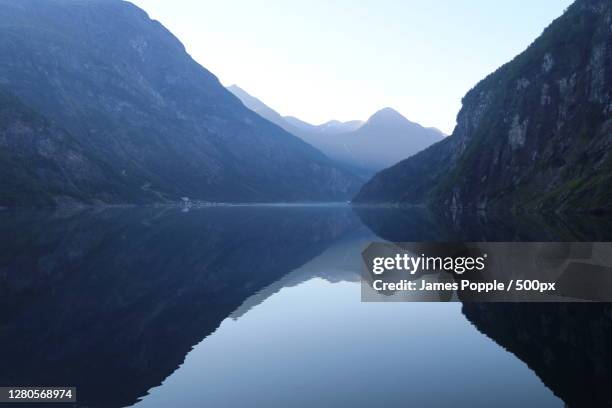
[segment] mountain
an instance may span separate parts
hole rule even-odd
[[[445,207],[482,209],[489,208],[515,208],[565,210],[610,210],[612,200],[612,72],[612,3],[607,0],[577,0],[564,14],[552,23],[528,49],[487,77],[466,94],[457,119],[457,126],[451,136],[409,159],[380,173],[364,186],[354,201],[364,203],[430,204]]]
[[[425,128],[418,124],[410,121],[391,108],[385,108],[374,114],[367,122],[355,121],[344,122],[332,121],[316,126],[294,117],[284,117],[261,101],[237,86],[227,88],[242,101],[245,106],[293,134],[298,136],[311,145],[320,150],[332,159],[359,174],[365,174],[369,176],[410,156],[443,139],[445,134],[434,128]]]
[[[247,108],[273,123],[287,130],[284,118],[278,113],[263,103],[263,102],[249,94],[241,88],[236,85],[230,86],[226,89],[236,96]]]
[[[2,118],[0,140],[0,206],[51,206],[66,203],[146,203],[175,201],[182,197],[210,201],[314,201],[343,199],[358,187],[356,179],[317,150],[251,111],[221,85],[216,77],[193,60],[179,41],[158,22],[150,19],[145,12],[130,3],[118,0],[0,0],[0,107]]]
[[[36,112],[30,109],[12,93],[0,88],[0,174],[2,174],[1,204],[7,205],[12,203],[23,202],[36,206],[43,206],[54,200],[59,204],[64,200],[83,199],[96,196],[104,198],[103,194],[96,190],[106,191],[124,186],[113,184],[111,177],[118,177],[112,170],[106,168],[87,153],[86,147],[64,130],[55,126]],[[131,198],[129,189],[127,189],[120,192]]]
[[[425,128],[418,124],[410,121],[396,111],[390,108],[385,108],[372,115],[364,125],[353,131],[338,134],[333,138],[326,138],[315,146],[337,161],[375,172],[392,165],[418,152],[443,139],[445,135],[435,129]]]
[[[308,135],[332,135],[355,130],[361,126],[364,122],[356,120],[344,122],[333,120],[320,125],[313,125],[291,116],[283,116],[268,106],[259,99],[251,95],[243,89],[234,84],[226,88],[238,98],[245,106],[254,112],[291,133],[299,136],[307,142]]]
[[[354,120],[343,122],[336,120],[331,120],[320,125],[316,126],[316,133],[327,135],[334,135],[342,133],[356,130],[362,126],[365,122],[358,120]]]
[[[356,130],[364,124],[364,122],[359,120],[354,120],[343,122],[336,120],[332,120],[319,125],[313,125],[303,121],[298,118],[291,116],[285,116],[284,120],[287,126],[289,126],[291,131],[296,132],[296,134],[300,134],[307,138],[310,135],[335,135],[341,133],[348,132]]]
[[[282,121],[283,125],[279,124],[279,126],[286,126],[290,128],[297,133],[316,133],[324,129],[319,129],[319,126],[308,123],[297,118],[292,116],[285,116]]]

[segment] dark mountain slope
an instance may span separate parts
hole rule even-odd
[[[70,384],[78,388],[79,407],[130,407],[150,389],[160,384],[184,362],[186,354],[211,333],[247,299],[293,270],[308,262],[358,226],[355,216],[345,209],[313,208],[309,210],[290,208],[216,208],[186,212],[171,209],[133,208],[75,211],[4,211],[0,213],[0,282],[0,384]]]
[[[476,208],[506,207],[511,208],[543,208],[559,210],[577,210],[609,208],[612,197],[612,159],[610,152],[612,135],[612,3],[604,0],[578,0],[559,18],[524,52],[482,81],[464,97],[456,128],[453,135],[410,159],[380,173],[362,188],[355,202],[389,202],[409,204],[426,203],[449,207]]]
[[[332,200],[346,197],[357,184],[346,171],[337,168],[323,154],[247,109],[218,82],[217,78],[190,58],[181,43],[158,22],[150,20],[146,13],[129,3],[118,0],[0,0],[0,84],[13,93],[32,109],[72,135],[88,155],[99,164],[110,184],[99,198],[105,202],[144,202],[174,200],[182,196],[211,201],[269,201]],[[29,205],[39,203],[38,197],[24,196],[3,204]],[[60,193],[82,201],[92,201],[93,197],[74,194],[68,186],[63,186]],[[86,174],[71,174],[72,180],[87,179]],[[40,191],[39,186],[26,186],[34,192]],[[64,185],[61,180],[48,180],[60,186]],[[50,197],[58,202],[55,191]],[[59,162],[60,156],[49,158]]]
[[[0,173],[2,181],[0,192],[0,203],[5,206],[15,206],[25,202],[30,205],[43,206],[80,201],[101,202],[111,199],[110,194],[121,194],[133,200],[144,199],[144,195],[132,195],[128,187],[120,183],[113,183],[112,178],[119,179],[117,174],[88,155],[85,148],[69,133],[50,124],[49,121],[26,106],[14,95],[0,88]]]

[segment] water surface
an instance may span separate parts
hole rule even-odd
[[[360,251],[371,241],[464,240],[606,240],[609,220],[517,219],[381,209],[352,210],[349,206],[312,206],[219,207],[194,210],[138,208],[67,212],[0,211],[0,362],[0,385],[76,385],[81,406],[193,407],[198,406],[231,407],[447,406],[466,407],[513,406],[564,407],[607,402],[606,392],[612,372],[609,350],[612,312],[606,305],[505,305],[401,303],[382,304],[360,303]]]

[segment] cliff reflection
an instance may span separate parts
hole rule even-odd
[[[355,207],[355,210],[364,224],[383,239],[394,242],[547,242],[612,241],[612,217],[599,217],[586,214],[563,215],[555,214],[526,213],[522,214],[449,211],[438,211],[422,208],[407,208]]]
[[[464,303],[462,309],[464,315],[480,331],[525,362],[548,387],[570,407],[612,407],[612,397],[609,392],[609,386],[612,382],[612,305],[606,303],[590,304],[520,304]],[[546,242],[550,241],[573,242],[612,241],[612,218],[583,215],[570,216],[527,214],[518,215],[502,214],[436,212],[423,209],[403,209],[357,208],[360,218],[373,231],[383,239],[396,242],[418,242],[422,241],[441,242],[482,242],[501,241]]]
[[[189,350],[211,332],[247,298],[314,257],[359,224],[348,208],[246,208],[214,208],[183,213],[178,210],[140,209],[119,209],[71,214],[40,212],[0,212],[0,362],[0,385],[77,386],[79,404],[101,406],[123,406],[134,402],[149,389],[159,384],[181,364]]]
[[[360,251],[374,240],[408,241],[549,240],[604,240],[612,229],[605,218],[595,224],[575,224],[571,220],[469,216],[372,209],[356,214],[347,207],[237,207],[203,209],[184,213],[177,209],[120,209],[71,213],[27,212],[0,212],[0,384],[77,386],[79,403],[85,406],[125,406],[133,403],[173,373],[183,362],[189,351],[217,328],[226,317],[241,318],[255,306],[281,290],[320,277],[329,282],[358,281],[361,264]],[[553,392],[572,406],[604,406],[610,402],[604,392],[612,371],[608,344],[612,344],[612,311],[605,305],[465,304],[462,312],[476,328],[526,362]],[[407,305],[387,319],[399,320],[415,306]],[[358,325],[360,335],[368,334],[369,327]],[[314,331],[313,338],[325,337],[324,331]],[[428,325],[429,313],[425,312],[421,324]],[[355,301],[363,312],[376,313]],[[397,342],[410,341],[409,334]],[[382,315],[375,320],[384,326]]]
[[[565,402],[567,407],[612,407],[612,396],[609,391],[609,387],[612,382],[612,306],[605,304],[490,304],[465,303],[462,310],[465,316],[483,333],[526,363],[540,378],[551,391]]]

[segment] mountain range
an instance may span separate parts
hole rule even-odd
[[[407,119],[399,113],[391,108],[385,108],[375,113],[365,122],[356,120],[347,122],[333,121],[327,122],[321,125],[313,125],[291,116],[284,117],[261,101],[236,85],[227,88],[242,101],[246,107],[291,133],[296,135],[309,144],[325,153],[328,157],[345,166],[358,174],[370,176],[379,171],[413,155],[444,138],[444,134],[437,129],[424,127]]]
[[[509,208],[514,209],[612,211],[612,23],[612,4],[607,0],[577,0],[522,53],[477,84],[465,97],[451,137],[409,121],[391,108],[382,109],[367,120],[312,125],[293,117],[284,117],[236,86],[226,90],[215,76],[192,59],[178,39],[136,6],[121,0],[0,0],[0,207],[99,204],[140,204],[176,202],[185,199],[220,202],[280,202],[345,200],[353,196],[365,178],[380,170],[353,199],[358,203],[389,203],[473,209]]]
[[[314,125],[301,120],[292,116],[283,116],[259,99],[253,96],[239,86],[234,84],[226,88],[239,99],[244,105],[251,110],[271,122],[276,124],[294,135],[304,134],[305,135],[319,134],[324,135],[334,135],[355,130],[365,123],[362,121],[356,120],[345,122],[334,120],[329,121],[320,125]]]
[[[495,208],[606,212],[612,210],[612,4],[609,0],[577,0],[536,39],[529,48],[480,82],[464,97],[456,128],[451,136],[408,159],[378,174],[362,188],[354,201],[360,203],[398,203],[404,205],[426,204],[440,207],[481,210]]]
[[[108,204],[170,202],[186,197],[197,200],[255,202],[286,201],[323,201],[345,199],[354,193],[360,185],[356,177],[311,146],[248,109],[219,83],[214,75],[194,61],[174,35],[136,6],[120,0],[0,0],[0,206],[51,206],[71,204]]]

